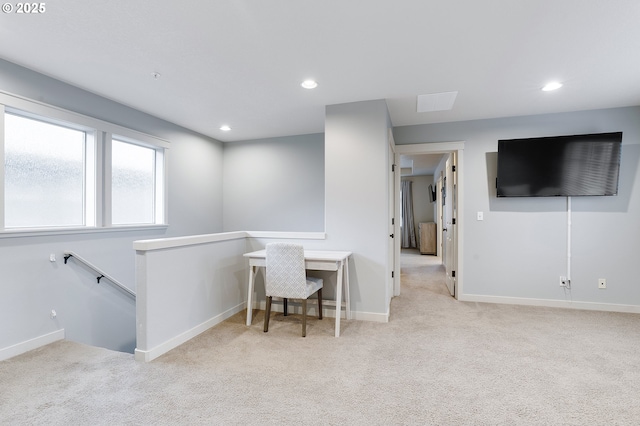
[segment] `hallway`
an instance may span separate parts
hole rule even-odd
[[[431,255],[423,255],[416,249],[402,249],[401,254],[401,290],[409,287],[417,289],[424,288],[425,291],[442,295],[449,296],[445,281],[446,277],[445,267],[442,263],[442,257]]]

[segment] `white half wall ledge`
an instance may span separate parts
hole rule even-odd
[[[166,238],[143,240],[134,241],[133,248],[138,251],[149,251],[203,244],[246,238],[263,238],[286,239],[295,239],[322,240],[326,239],[326,233],[322,232],[290,232],[268,231],[234,231],[230,232]]]
[[[249,236],[247,232],[243,231],[237,231],[233,232],[196,235],[190,236],[166,238],[143,240],[133,241],[133,248],[138,251],[148,251],[195,245],[246,238]]]
[[[263,238],[286,239],[297,239],[318,240],[322,240],[326,239],[326,233],[322,232],[291,232],[269,231],[246,231],[248,236],[254,238]]]
[[[613,304],[592,302],[546,299],[520,298],[514,297],[494,296],[467,294],[459,295],[459,301],[464,302],[472,302],[529,306],[540,307],[573,309],[625,313],[633,313],[640,314],[640,306],[636,305],[631,305]]]
[[[65,338],[65,329],[61,329],[17,344],[16,344],[0,350],[0,361],[3,361],[30,351],[47,345]]]

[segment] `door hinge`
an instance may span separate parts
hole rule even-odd
[[[452,172],[455,172],[456,171],[456,167],[454,164],[452,167]]]
[[[394,271],[391,272],[391,277],[394,278]]]
[[[455,278],[456,276],[456,272],[454,269],[452,272],[452,277]]]
[[[392,172],[395,172],[395,166],[397,165],[393,164],[392,165]]]
[[[392,225],[395,225],[395,218],[392,218]]]
[[[452,220],[452,224],[455,225],[456,223],[456,218],[453,218]]]

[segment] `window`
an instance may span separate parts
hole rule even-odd
[[[0,92],[0,235],[19,232],[60,232],[93,229],[111,229],[124,226],[165,226],[166,208],[164,164],[168,142],[94,119],[5,94]]]
[[[112,194],[112,224],[154,224],[155,187],[156,150],[114,139],[112,139],[112,180],[111,184]]]
[[[84,208],[85,146],[88,135],[84,132],[12,114],[5,114],[5,228],[65,226],[85,226]]]

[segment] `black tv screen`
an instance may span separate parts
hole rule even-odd
[[[498,140],[497,197],[541,197],[564,196],[617,196],[622,136],[622,132],[549,137],[502,140]]]

